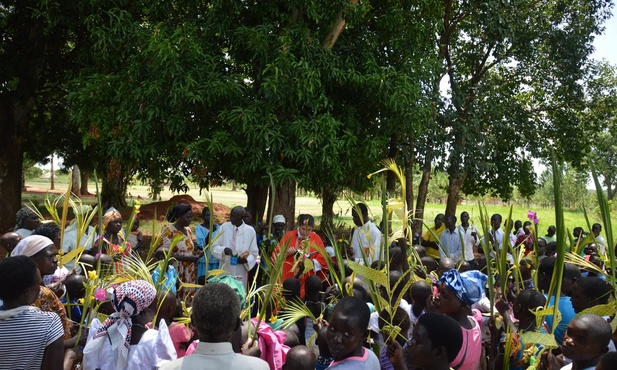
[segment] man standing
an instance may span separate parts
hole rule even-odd
[[[447,257],[451,259],[456,263],[457,263],[463,260],[463,255],[462,240],[457,227],[456,226],[456,222],[457,220],[455,215],[448,215],[446,219],[445,228],[440,237],[440,241],[442,246],[442,250],[440,252],[440,256],[442,259]]]
[[[477,228],[474,226],[469,224],[469,220],[470,218],[468,212],[465,211],[460,214],[461,219],[461,223],[458,227],[458,231],[463,241],[465,249],[464,250],[464,260],[472,263],[475,257],[478,252],[479,241]]]
[[[556,242],[556,227],[552,225],[548,227],[546,236],[541,237],[545,240],[547,244],[552,242]]]
[[[363,203],[357,203],[355,207],[353,207],[352,212],[353,221],[357,227],[354,230],[351,242],[351,247],[353,248],[354,258],[356,262],[364,262],[363,257],[363,251],[366,256],[369,267],[374,260],[383,260],[383,251],[381,243],[382,234],[378,227],[368,219],[368,207]]]
[[[594,223],[592,227],[592,233],[594,234],[597,247],[598,251],[602,253],[604,255],[606,252],[606,247],[607,243],[606,241],[600,234],[602,230],[602,226],[598,223]]]
[[[218,230],[218,234],[220,234],[212,244],[212,253],[220,262],[220,268],[224,269],[242,283],[248,289],[248,273],[256,264],[259,252],[257,247],[255,231],[253,227],[245,224],[243,220],[245,213],[244,207],[236,206],[231,210],[229,222],[225,222]]]
[[[191,354],[180,359],[162,365],[161,370],[191,370],[195,369],[206,370],[221,370],[244,369],[269,370],[268,363],[258,358],[234,353],[231,342],[232,332],[241,326],[240,314],[241,310],[240,300],[234,291],[227,284],[213,283],[204,286],[195,294],[192,311],[192,323],[198,334],[200,340],[195,351]],[[243,344],[242,353],[249,353],[258,351],[258,341],[254,341],[250,344]]]
[[[432,227],[423,235],[421,245],[425,247],[428,255],[433,258],[438,260],[440,257],[439,247],[437,243],[442,233],[445,229],[445,225],[443,224],[444,218],[444,214],[438,214],[434,221],[435,225]]]

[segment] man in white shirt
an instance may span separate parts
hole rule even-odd
[[[88,213],[92,208],[88,205],[83,205],[81,207],[75,208],[74,211],[79,213],[65,229],[62,244],[62,249],[65,254],[70,252],[78,248],[85,247],[85,251],[91,250],[94,244],[97,239],[97,235],[94,227],[90,226],[87,227],[79,242],[77,240],[77,234],[80,226],[78,222],[79,219],[86,219]],[[73,269],[75,265],[75,260],[69,262],[65,265],[69,270]]]
[[[477,248],[480,243],[478,236],[478,231],[476,227],[469,224],[469,215],[467,211],[463,211],[460,216],[461,220],[461,224],[457,228],[460,236],[463,240],[465,248],[464,251],[464,260],[470,262],[474,260],[474,254],[477,253]]]
[[[602,226],[598,223],[594,223],[592,227],[592,233],[594,234],[597,247],[598,251],[602,254],[606,254],[606,247],[607,243],[605,239],[600,234],[602,230]]]
[[[492,215],[490,220],[492,228],[489,231],[489,240],[495,249],[502,251],[504,237],[505,233],[500,227],[502,222],[502,216],[499,214]],[[511,264],[513,264],[513,258],[509,251],[507,253],[507,257]],[[512,247],[512,241],[508,235],[506,242],[510,243],[510,247]],[[508,250],[508,248],[505,249]]]
[[[369,265],[375,260],[383,260],[382,236],[381,232],[377,226],[369,220],[367,206],[363,203],[357,203],[352,210],[352,216],[356,227],[352,235],[351,246],[353,248],[354,258],[356,262],[363,262],[363,251],[367,258],[367,261]]]
[[[230,221],[224,223],[218,230],[218,236],[212,244],[212,255],[220,261],[220,268],[224,269],[242,283],[248,290],[248,273],[255,265],[257,261],[259,251],[257,246],[255,229],[249,225],[246,225],[243,220],[245,213],[244,207],[236,206],[231,210],[230,217]]]
[[[440,241],[442,248],[440,251],[440,259],[448,258],[452,259],[456,263],[460,262],[463,258],[462,240],[455,223],[457,220],[455,215],[451,214],[446,217],[446,229],[442,233],[440,237]]]
[[[234,353],[231,342],[232,332],[240,327],[241,323],[240,314],[241,310],[240,300],[236,294],[229,286],[219,283],[205,284],[195,295],[192,308],[192,323],[197,331],[200,340],[195,351],[191,354],[179,359],[163,364],[159,369],[164,370],[232,370],[239,369],[270,370],[268,363],[257,357]],[[242,353],[259,353],[258,341],[243,344]]]

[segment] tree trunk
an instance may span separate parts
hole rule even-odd
[[[391,160],[396,160],[398,155],[398,134],[393,133],[390,138],[388,153],[388,158],[393,159]],[[395,174],[391,171],[387,171],[387,182],[386,188],[391,197],[396,197],[396,186],[397,178]]]
[[[262,222],[264,215],[268,198],[268,187],[251,184],[247,184],[245,191],[247,195],[247,208],[249,208],[252,214],[256,226],[258,222]]]
[[[79,198],[81,194],[79,190],[81,189],[79,188],[80,182],[80,171],[78,166],[77,165],[73,165],[71,175],[72,184],[71,187],[72,194]]]
[[[125,173],[120,161],[116,159],[111,159],[107,165],[106,170],[102,178],[101,201],[103,205],[103,211],[111,207],[120,208],[126,207],[126,195],[128,184],[130,180],[130,176]]]
[[[276,187],[275,191],[273,215],[277,215],[280,214],[284,216],[286,221],[286,229],[291,230],[295,223],[296,182],[290,180]]]
[[[415,156],[413,152],[413,148],[411,148],[410,152],[407,157],[405,164],[406,194],[406,199],[407,207],[408,211],[412,211],[414,206],[413,201],[413,189],[414,191],[413,182],[413,167],[415,160]]]
[[[431,169],[431,164],[432,156],[427,155],[423,168],[422,176],[418,188],[416,206],[414,214],[414,218],[419,220],[421,222],[416,222],[414,229],[414,232],[421,234],[422,232],[422,222],[424,222],[424,212],[428,190],[428,186],[430,181]]]
[[[22,44],[18,55],[12,55],[13,58],[20,59],[24,62],[16,72],[16,76],[9,74],[17,85],[15,89],[8,88],[0,92],[0,137],[3,145],[0,156],[0,230],[8,230],[13,228],[15,224],[15,214],[21,207],[22,174],[23,170],[24,141],[27,137],[31,114],[33,109],[47,50],[47,40],[44,27],[45,17],[33,14],[35,8],[23,6],[21,10],[29,21],[28,27],[20,27],[18,33],[11,38]]]
[[[344,17],[344,9],[341,9],[338,14],[337,19],[331,28],[330,31],[322,42],[322,46],[326,49],[332,48],[335,43],[342,32],[346,24]],[[349,0],[349,3],[353,5],[357,4],[359,0]]]
[[[80,194],[83,195],[90,195],[88,188],[89,174],[85,171],[80,171],[80,183],[81,181]]]
[[[452,215],[456,214],[456,211],[459,199],[459,194],[464,182],[464,176],[460,177],[460,173],[458,169],[450,171],[448,190],[448,196],[446,204],[445,216]]]
[[[3,148],[0,152],[0,211],[0,234],[11,231],[15,225],[15,216],[17,212],[21,207],[22,174],[23,156],[23,137],[19,137],[15,131],[10,136],[6,129],[11,129],[13,125],[12,121],[12,117],[8,117],[7,111],[3,111],[2,103],[0,100],[0,137],[3,137]]]
[[[321,192],[322,212],[322,217],[320,226],[320,230],[328,232],[333,230],[334,223],[333,222],[334,213],[333,212],[333,206],[337,199],[337,194],[336,190],[332,187],[324,187]]]
[[[52,153],[50,164],[50,190],[55,190],[55,179],[54,160],[54,156]]]

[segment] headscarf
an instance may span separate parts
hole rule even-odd
[[[224,284],[230,287],[237,295],[240,301],[240,307],[243,308],[246,301],[246,290],[243,284],[239,281],[233,277],[229,275],[222,274],[208,279],[208,283],[219,283]]]
[[[16,224],[14,228],[14,231],[23,228],[23,222],[28,218],[35,214],[31,209],[27,207],[22,207],[16,214]]]
[[[113,221],[117,219],[121,219],[122,217],[119,211],[112,207],[107,210],[103,216],[103,224],[104,228],[107,228],[108,224],[112,221]]]
[[[485,283],[486,285],[488,279],[487,275],[475,270],[467,271],[460,274],[458,270],[455,269],[444,272],[440,280],[440,281],[444,283],[455,293],[457,297],[468,305],[471,306],[482,298],[484,291]]]
[[[54,244],[52,240],[44,236],[38,235],[31,235],[21,240],[13,250],[11,253],[11,257],[23,255],[24,256],[31,257],[35,255],[49,246]]]
[[[169,210],[166,217],[169,222],[174,222],[178,220],[181,216],[192,210],[191,206],[187,204],[179,203]]]
[[[146,309],[156,299],[156,290],[153,285],[148,282],[141,280],[133,280],[121,284],[114,289],[112,296],[112,303],[116,312],[110,315],[103,323],[93,336],[84,349],[84,357],[92,353],[96,353],[103,350],[103,346],[108,342],[111,343],[111,349],[119,352],[117,369],[125,369],[128,361],[128,355],[131,337],[132,318]]]

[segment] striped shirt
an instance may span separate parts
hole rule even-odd
[[[63,337],[64,332],[62,323],[59,317],[56,313],[41,311],[34,307],[22,307],[14,309],[17,313],[11,316],[5,315],[10,311],[4,311],[0,310],[0,369],[40,369],[41,367],[45,348],[59,338]]]

